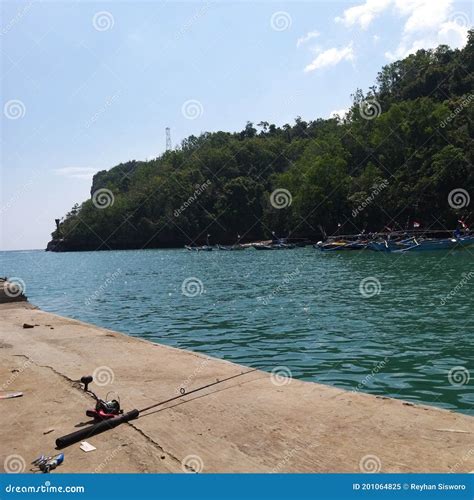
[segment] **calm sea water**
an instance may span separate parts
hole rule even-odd
[[[40,251],[0,252],[0,275],[19,277],[26,283],[26,293],[31,302],[48,311],[75,318],[156,342],[200,352],[269,371],[274,367],[290,371],[294,377],[361,391],[426,403],[474,415],[474,314],[474,250],[393,255],[364,252],[324,254],[309,247],[291,251],[259,252],[252,249],[241,252],[190,252],[183,250],[150,250],[68,253],[57,254]]]

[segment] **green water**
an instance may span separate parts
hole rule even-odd
[[[183,250],[146,250],[52,254],[40,251],[0,252],[0,275],[16,276],[24,280],[29,300],[43,309],[158,342],[204,353],[250,366],[261,367],[269,371],[278,366],[301,379],[424,403],[473,414],[474,348],[474,249],[454,252],[435,252],[397,255],[367,252],[356,252],[324,254],[311,248],[263,253],[250,249],[242,252],[190,252]],[[191,278],[190,287],[183,286]]]

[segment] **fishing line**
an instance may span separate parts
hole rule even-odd
[[[210,383],[187,392],[182,388],[179,395],[175,396],[140,409],[134,409],[126,413],[121,414],[95,424],[88,427],[58,438],[56,441],[57,448],[60,449],[88,438],[116,427],[123,423],[138,419],[141,416],[148,416],[140,414],[147,411],[200,391],[257,371],[260,369],[256,368]],[[188,400],[182,402],[188,402]]]

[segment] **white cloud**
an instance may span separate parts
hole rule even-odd
[[[341,17],[336,17],[336,22],[340,22],[347,26],[359,25],[361,29],[365,30],[379,14],[390,7],[393,12],[403,20],[403,26],[400,40],[397,47],[392,51],[388,51],[384,54],[390,60],[400,59],[422,48],[426,49],[433,48],[441,44],[445,44],[455,48],[463,47],[467,40],[467,32],[471,22],[468,15],[463,12],[453,12],[453,0],[366,0],[363,4],[355,6],[345,10]],[[372,41],[377,42],[375,35]]]
[[[437,29],[443,21],[447,19],[452,4],[452,0],[395,0],[395,8],[402,16],[409,16],[404,27],[404,33],[414,33],[429,29]]]
[[[347,108],[343,108],[345,109],[335,110],[330,112],[329,117],[330,118],[334,118],[337,116],[341,117],[339,118],[344,118],[347,114],[349,111],[349,109]]]
[[[55,173],[61,176],[73,179],[78,179],[91,180],[94,174],[98,171],[96,168],[82,167],[63,167],[65,168],[55,169]]]
[[[448,20],[441,25],[439,29],[438,35],[440,40],[444,43],[454,46],[458,47],[463,46],[467,43],[468,36],[467,35],[468,31],[467,27],[457,23],[457,22]]]
[[[358,5],[345,10],[342,17],[336,17],[335,21],[343,24],[348,27],[358,24],[363,30],[367,29],[376,16],[385,10],[390,4],[392,0],[366,0],[365,4]],[[413,0],[404,0],[408,2]]]
[[[390,60],[400,59],[421,49],[434,48],[441,44],[445,44],[455,48],[463,47],[467,40],[467,31],[470,24],[467,14],[459,12],[452,13],[452,0],[395,0],[395,8],[399,14],[408,17],[404,25],[402,36],[397,48],[393,51],[386,52],[386,57]]]
[[[299,38],[298,39],[296,44],[297,48],[306,43],[310,40],[319,36],[321,34],[317,31],[310,31],[305,35]]]
[[[335,65],[344,60],[353,61],[354,57],[353,45],[352,42],[346,46],[339,49],[337,48],[332,48],[319,53],[316,57],[310,64],[305,67],[304,71],[309,72],[325,67]]]
[[[435,48],[441,44],[447,45],[453,48],[459,48],[464,46],[467,41],[467,29],[461,27],[455,23],[449,21],[444,23],[439,27],[439,31],[435,33],[428,33],[424,36],[415,38],[408,36],[403,36],[398,46],[393,52],[387,51],[384,55],[391,61],[401,59],[421,49],[426,49]]]

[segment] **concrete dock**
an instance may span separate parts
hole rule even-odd
[[[76,444],[65,449],[65,462],[54,472],[386,472],[469,472],[474,470],[474,418],[458,413],[360,393],[354,393],[323,385],[278,377],[262,371],[256,371],[171,403],[148,415],[86,440],[98,449],[86,453]],[[90,421],[84,412],[95,405],[92,398],[82,392],[77,382],[82,375],[95,374],[96,383],[90,385],[102,398],[110,391],[118,393],[125,411],[146,406],[178,394],[181,387],[189,391],[199,386],[243,372],[249,368],[190,352],[156,344],[41,311],[26,302],[0,304],[0,392],[23,391],[23,397],[0,400],[0,467],[9,472],[29,471],[31,461],[41,454],[55,454],[55,438],[79,429],[78,425]]]

